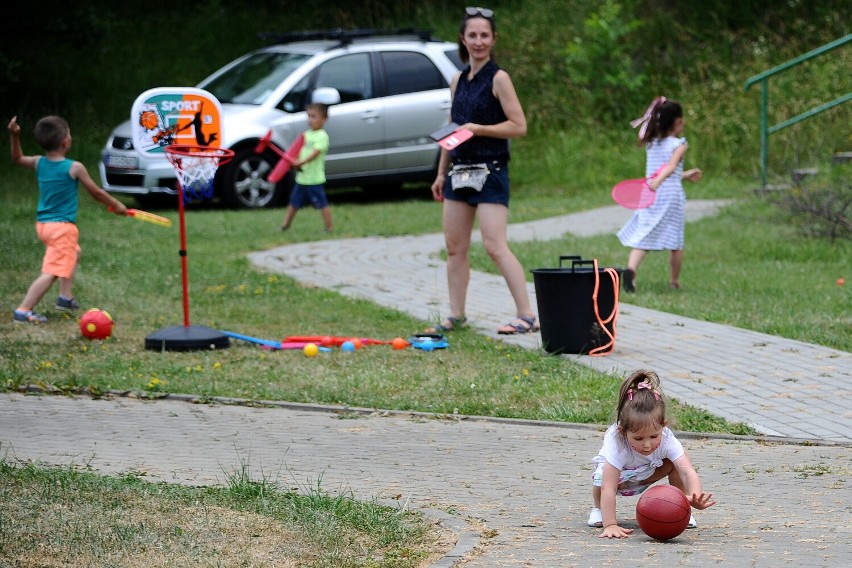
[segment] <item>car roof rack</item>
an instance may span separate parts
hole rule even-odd
[[[335,40],[341,45],[347,45],[358,39],[362,39],[386,36],[409,36],[422,41],[439,41],[432,36],[432,30],[409,28],[402,28],[393,30],[383,29],[344,29],[338,28],[325,30],[310,30],[284,33],[262,32],[258,34],[259,38],[272,44],[284,44],[302,41]]]

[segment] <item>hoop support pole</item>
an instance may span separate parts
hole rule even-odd
[[[183,184],[179,176],[178,178],[178,187],[179,193],[178,197],[180,245],[179,255],[181,260],[183,315],[184,327],[188,329],[190,325],[189,308],[188,269],[187,245],[186,240],[186,228]],[[175,158],[179,168],[180,166],[180,158]]]

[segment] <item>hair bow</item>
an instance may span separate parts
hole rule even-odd
[[[653,393],[656,400],[659,400],[660,398],[659,392],[653,388],[653,386],[648,380],[641,382],[636,385],[637,390],[651,390]],[[633,400],[633,389],[629,389],[627,392],[628,400]]]
[[[642,117],[632,120],[630,124],[632,128],[641,127],[639,133],[639,138],[640,140],[644,139],[645,134],[655,111],[656,107],[666,102],[666,97],[662,96],[659,96],[654,99]]]

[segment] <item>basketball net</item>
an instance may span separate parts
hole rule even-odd
[[[180,145],[170,145],[165,147],[165,152],[178,175],[179,191],[178,207],[179,211],[180,245],[184,322],[184,327],[189,329],[189,301],[188,268],[186,238],[185,204],[187,201],[186,190],[194,191],[200,188],[212,198],[213,184],[216,171],[221,164],[225,164],[233,158],[234,152],[228,149]]]
[[[184,202],[188,202],[192,199],[213,199],[213,194],[215,174],[219,166],[228,162],[234,157],[234,152],[230,149],[182,145],[170,145],[165,147],[165,152],[176,173],[182,189]]]

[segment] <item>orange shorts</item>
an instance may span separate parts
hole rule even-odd
[[[67,222],[36,222],[36,229],[39,237],[46,246],[46,250],[43,260],[42,273],[62,278],[72,278],[77,265],[81,249],[78,243],[79,231],[76,224]]]

